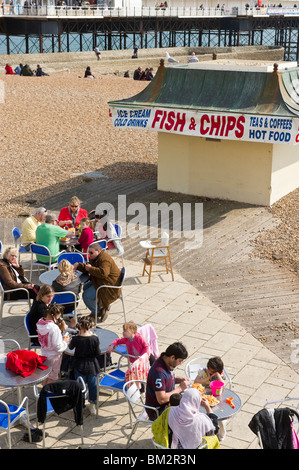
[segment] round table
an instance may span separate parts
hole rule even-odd
[[[104,328],[96,327],[94,331],[97,336],[98,336],[100,344],[100,348],[101,352],[105,355],[105,365],[106,363],[106,352],[108,348],[113,341],[118,338],[118,335],[112,331]],[[74,356],[75,351],[75,347],[74,349],[69,349],[68,346],[64,352],[65,353],[71,356]]]
[[[44,271],[39,277],[39,279],[40,283],[45,284],[52,285],[53,281],[60,275],[60,271],[59,270],[55,268],[55,269]],[[89,276],[83,272],[77,271],[77,273],[79,276],[82,283],[86,282],[89,278]]]
[[[220,397],[215,397],[220,401],[217,405],[211,408],[212,412],[216,415],[219,421],[227,419],[231,417],[239,411],[240,411],[242,403],[240,398],[237,393],[225,387]],[[228,404],[226,403],[226,399],[232,397],[235,408],[233,408]],[[206,413],[205,407],[200,406],[200,412]]]
[[[13,371],[6,368],[6,357],[0,359],[0,386],[6,388],[17,388],[19,404],[21,403],[21,389],[26,386],[31,386],[36,385],[44,381],[48,377],[52,370],[52,368],[49,361],[47,360],[43,363],[49,367],[44,370],[37,368],[33,373],[26,377],[23,376]]]

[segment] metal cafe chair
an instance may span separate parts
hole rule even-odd
[[[27,348],[28,350],[35,349],[40,349],[40,345],[39,344],[37,345],[32,342],[33,339],[38,338],[38,335],[32,335],[30,334],[29,315],[30,311],[28,311],[25,316],[24,319],[24,326],[26,330],[28,337],[28,344]]]
[[[66,291],[62,292],[55,292],[53,299],[51,303],[55,303],[59,305],[65,305],[74,304],[74,310],[71,312],[64,315],[68,316],[72,316],[74,317],[76,322],[77,322],[77,303],[79,299],[75,293],[71,291]]]
[[[97,325],[98,319],[98,294],[100,290],[101,289],[105,288],[114,289],[120,289],[121,293],[117,300],[121,300],[123,309],[124,316],[124,320],[126,323],[126,316],[124,300],[123,293],[123,285],[126,275],[126,268],[123,267],[121,270],[120,283],[121,284],[117,286],[103,285],[97,288],[96,292],[95,311],[95,320]]]
[[[20,262],[20,258],[21,254],[28,254],[28,252],[21,243],[22,234],[18,228],[16,227],[15,226],[12,230],[12,234],[14,241],[15,247],[18,248],[18,259]],[[30,241],[29,243],[31,243]]]
[[[26,421],[30,443],[32,442],[31,429],[30,425],[29,414],[28,398],[26,395],[19,406],[11,404],[9,404],[2,400],[0,400],[0,428],[5,429],[7,434],[8,448],[11,449],[11,427],[16,424],[22,417],[26,416]]]
[[[135,420],[134,424],[131,423],[132,430],[128,438],[126,447],[128,447],[133,435],[136,431],[140,423],[146,424],[148,426],[152,425],[153,421],[149,419],[146,409],[155,411],[158,418],[159,414],[157,409],[148,405],[145,405],[143,397],[141,393],[138,385],[143,384],[146,388],[146,381],[142,380],[130,380],[123,385],[123,392],[126,398],[129,405],[129,409],[131,414]]]
[[[71,263],[72,265],[76,263],[77,262],[84,262],[84,259],[83,254],[82,254],[78,252],[64,252],[66,253],[62,253],[57,260],[57,265],[64,259],[65,259]]]
[[[31,304],[30,295],[28,290],[24,288],[19,288],[7,290],[4,291],[1,281],[0,282],[0,326],[1,326],[3,314],[4,304],[8,303],[19,302],[27,302],[28,304],[29,309],[31,308]],[[4,299],[5,294],[16,292],[21,292],[22,290],[25,294],[25,297],[22,299],[16,299],[8,300]]]
[[[40,267],[41,266],[49,270],[50,270],[57,266],[57,261],[54,262],[51,260],[56,258],[61,254],[65,252],[64,250],[54,255],[52,255],[47,247],[39,244],[33,243],[32,243],[30,247],[31,255],[30,276],[30,280],[32,279],[32,275],[33,265],[37,265],[38,267],[38,271],[40,272],[39,266]],[[40,261],[36,259],[34,262],[33,257],[34,253],[36,255],[44,256],[48,258],[48,261]]]

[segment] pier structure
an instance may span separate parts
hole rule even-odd
[[[91,50],[96,46],[103,50],[131,49],[135,43],[140,49],[168,47],[203,47],[274,46],[285,47],[285,61],[298,61],[299,49],[299,7],[279,7],[249,8],[243,4],[237,7],[222,8],[197,6],[193,7],[182,7],[158,8],[140,5],[141,0],[136,0],[128,6],[119,4],[120,0],[113,0],[113,6],[108,8],[106,4],[90,5],[73,5],[55,6],[51,0],[41,0],[41,5],[24,3],[24,0],[14,0],[18,3],[8,5],[5,1],[0,8],[0,49],[7,54],[25,53],[78,52]]]

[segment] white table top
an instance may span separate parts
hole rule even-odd
[[[211,408],[212,412],[217,416],[219,421],[229,418],[238,412],[241,408],[242,403],[240,398],[237,393],[233,391],[228,388],[224,388],[224,389],[220,397],[215,397],[220,401],[217,405]],[[232,408],[229,404],[226,403],[226,399],[232,397],[233,397],[233,403],[236,408]],[[206,413],[205,407],[200,406],[200,412]]]
[[[53,281],[57,278],[60,273],[60,271],[59,270],[55,268],[55,269],[44,271],[39,277],[39,279],[40,283],[45,284],[52,285]],[[88,279],[88,276],[85,274],[79,271],[77,271],[77,273],[79,276],[81,281],[84,282]]]
[[[110,330],[98,327],[95,328],[95,333],[98,337],[99,338],[100,346],[101,353],[105,354],[108,348],[112,342],[113,341],[118,338],[117,334]],[[68,347],[64,352],[70,355],[74,355],[74,353],[75,349],[70,350]]]

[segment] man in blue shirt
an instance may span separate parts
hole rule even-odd
[[[159,414],[161,414],[168,405],[169,403],[170,396],[175,393],[180,393],[186,389],[190,384],[190,380],[185,377],[183,378],[175,377],[174,371],[175,367],[179,366],[188,356],[188,352],[181,342],[176,342],[169,346],[154,363],[151,368],[148,375],[146,390],[146,405],[157,408]],[[151,410],[147,410],[149,418],[153,420],[156,418],[156,413]],[[178,383],[177,387],[174,386]]]

